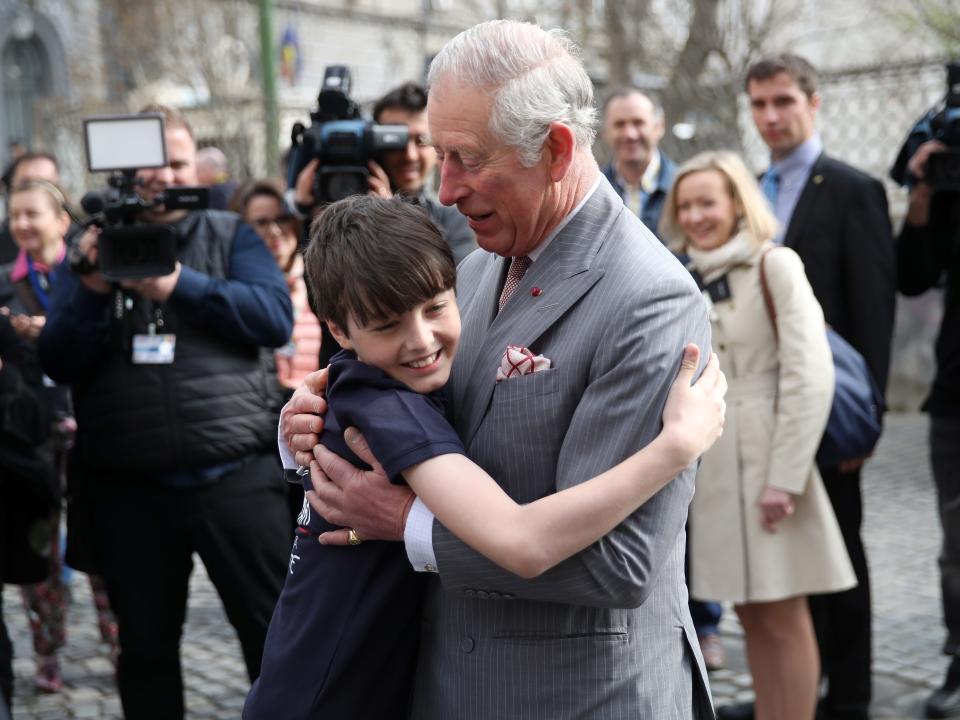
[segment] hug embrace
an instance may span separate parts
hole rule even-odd
[[[590,151],[595,117],[590,80],[565,34],[511,21],[494,21],[461,33],[431,64],[428,118],[441,172],[440,201],[466,215],[481,247],[455,271],[441,237],[419,210],[397,201],[355,197],[328,207],[315,223],[305,261],[317,311],[344,347],[326,374],[312,377],[294,395],[280,419],[286,467],[309,467],[311,479],[285,586],[268,635],[262,671],[244,710],[244,718],[320,716],[450,718],[713,717],[706,677],[687,606],[683,566],[687,509],[692,497],[696,459],[722,431],[725,381],[709,351],[709,319],[695,282],[603,179]],[[540,370],[513,375],[508,353]],[[349,425],[363,433],[347,444],[340,435]]]

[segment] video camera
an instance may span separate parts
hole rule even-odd
[[[138,223],[139,214],[145,209],[162,206],[167,210],[188,210],[203,209],[209,207],[209,189],[205,187],[169,187],[152,201],[144,201],[136,192],[138,169],[163,168],[168,164],[164,136],[164,120],[162,114],[142,114],[84,118],[84,133],[89,172],[111,172],[107,190],[87,193],[80,202],[84,210],[92,219],[86,224],[100,226],[98,265],[91,263],[75,244],[71,245],[69,256],[70,267],[79,274],[88,274],[99,268],[105,279],[112,282],[168,275],[174,271],[177,257],[177,233],[171,225]]]
[[[349,96],[351,81],[349,70],[344,66],[328,66],[317,99],[317,110],[310,113],[312,124],[308,129],[298,121],[291,130],[293,147],[288,176],[288,185],[293,187],[300,172],[312,159],[319,158],[320,168],[314,180],[312,194],[318,203],[330,203],[355,194],[367,193],[368,164],[370,160],[379,161],[384,153],[404,149],[409,139],[408,128],[404,125],[382,125],[363,119],[359,107]]]
[[[946,64],[947,76],[947,92],[943,104],[928,111],[911,130],[890,173],[891,178],[901,185],[910,186],[917,180],[907,171],[907,163],[923,142],[935,139],[947,146],[947,150],[929,155],[924,174],[924,181],[936,190],[960,190],[960,61],[952,61]]]

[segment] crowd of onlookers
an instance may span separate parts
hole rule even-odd
[[[139,172],[139,194],[150,201],[171,185],[210,185],[211,210],[189,212],[156,206],[142,212],[144,220],[173,225],[179,238],[177,268],[168,276],[109,282],[96,271],[78,273],[75,255],[97,262],[98,231],[76,224],[53,154],[22,149],[3,176],[8,217],[0,231],[0,530],[0,568],[4,582],[21,585],[33,636],[37,690],[54,693],[63,687],[56,653],[64,645],[70,566],[89,573],[105,653],[114,661],[125,712],[131,717],[181,717],[183,709],[179,643],[194,552],[200,555],[238,633],[250,680],[258,675],[267,625],[287,569],[289,541],[304,497],[299,485],[284,483],[276,451],[278,411],[307,375],[324,366],[338,346],[310,307],[302,252],[312,218],[320,209],[313,195],[316,160],[293,179],[234,179],[219,149],[199,148],[186,118],[174,109],[152,106],[164,116],[168,167]],[[702,459],[688,522],[687,567],[689,607],[708,671],[726,663],[718,629],[723,602],[731,603],[743,627],[756,701],[717,709],[720,718],[867,718],[871,697],[871,607],[868,565],[861,540],[863,456],[826,464],[815,461],[833,398],[833,362],[824,327],[830,326],[859,352],[880,388],[887,384],[896,293],[916,294],[947,280],[946,312],[937,346],[938,374],[926,409],[931,415],[931,455],[945,540],[940,562],[950,665],[943,685],[927,703],[928,717],[960,717],[960,521],[955,519],[960,472],[960,331],[956,285],[960,264],[960,226],[956,194],[933,190],[922,181],[926,160],[944,146],[928,142],[913,156],[909,215],[895,234],[881,183],[826,153],[815,125],[821,102],[815,70],[805,59],[785,53],[753,64],[743,83],[757,129],[770,151],[770,166],[757,178],[736,154],[717,149],[676,164],[659,149],[667,120],[653,96],[630,87],[608,94],[602,107],[602,138],[613,160],[600,171],[624,202],[694,274],[708,307],[713,346],[729,384],[725,435]],[[397,193],[422,207],[442,230],[458,262],[477,246],[465,216],[440,202],[430,184],[438,158],[429,138],[426,89],[410,82],[385,95],[372,110],[375,121],[408,125],[410,142],[370,166],[370,194],[390,197]],[[0,638],[0,691],[9,705],[12,696],[11,645],[4,629]]]

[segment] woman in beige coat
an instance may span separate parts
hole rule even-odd
[[[743,627],[756,696],[756,717],[760,720],[814,718],[820,661],[806,599],[807,594],[839,591],[854,586],[855,577],[814,458],[829,415],[834,378],[822,311],[812,292],[799,257],[789,248],[775,248],[770,242],[777,224],[751,174],[735,153],[711,152],[698,155],[679,168],[661,228],[675,250],[687,253],[706,290],[703,294],[710,307],[714,346],[729,383],[725,434],[703,458],[690,515],[690,556],[693,597],[733,602]],[[762,257],[775,314],[778,339],[761,290],[760,266]]]

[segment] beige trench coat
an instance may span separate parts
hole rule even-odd
[[[768,254],[764,263],[768,284],[777,313],[778,343],[761,292],[759,265],[761,247],[747,263],[728,269],[731,298],[711,306],[713,346],[729,384],[725,433],[702,459],[690,515],[691,595],[704,600],[724,600],[736,603],[770,601],[796,596],[844,590],[857,583],[834,514],[814,460],[832,403],[834,372],[821,309],[806,278],[801,259],[789,248],[776,248]],[[758,501],[766,485],[794,494],[795,513],[778,524],[775,534],[762,529]]]

